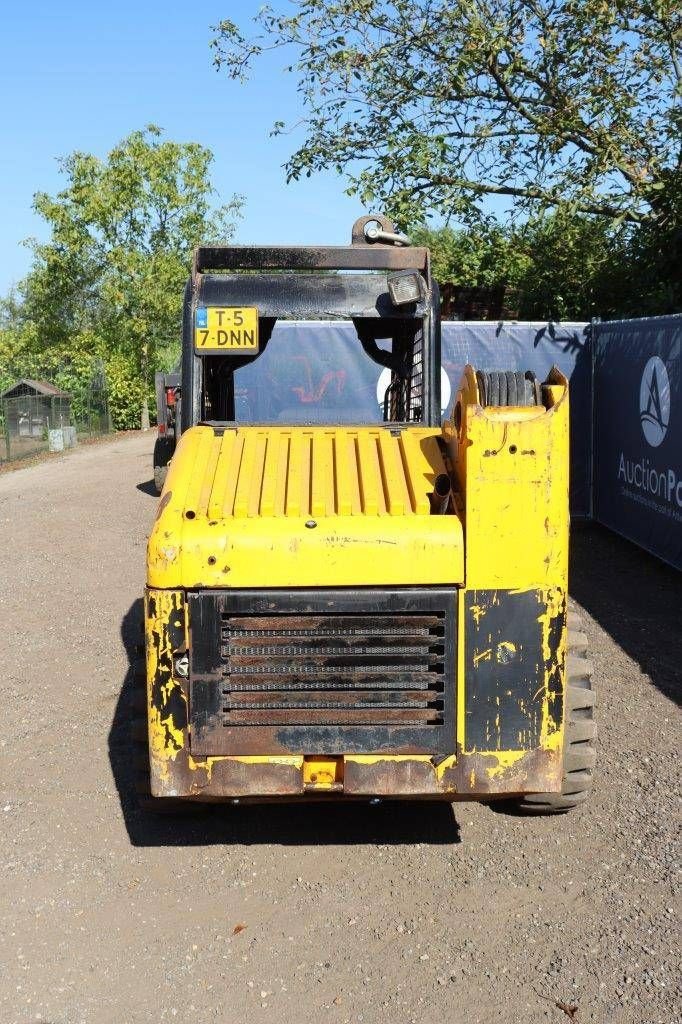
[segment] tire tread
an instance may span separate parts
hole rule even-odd
[[[594,719],[596,696],[592,682],[593,664],[587,657],[587,637],[583,630],[584,623],[580,617],[569,611],[568,620],[568,652],[566,670],[566,691],[562,791],[558,793],[527,794],[515,802],[515,808],[522,813],[532,815],[549,815],[566,813],[583,803],[589,798],[593,785],[593,773],[596,762],[597,725]]]

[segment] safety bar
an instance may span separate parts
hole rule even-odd
[[[213,271],[255,270],[262,271],[267,269],[288,270],[389,270],[411,269],[427,272],[428,250],[423,247],[386,245],[378,244],[342,246],[299,246],[277,247],[241,246],[200,246],[195,249],[193,271],[197,274]]]

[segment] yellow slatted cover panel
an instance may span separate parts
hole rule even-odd
[[[187,491],[185,510],[207,518],[288,516],[323,517],[328,516],[429,514],[429,495],[435,474],[446,472],[435,431],[416,430],[396,435],[385,429],[344,431],[318,428],[297,431],[272,429],[242,428],[211,437],[203,434],[194,445],[197,470]]]
[[[394,432],[384,428],[311,428],[243,427],[218,432],[200,425],[183,434],[172,461],[149,549],[149,583],[155,586],[319,586],[434,583],[457,583],[463,580],[463,532],[457,516],[431,516],[429,498],[435,476],[446,471],[439,443],[440,430],[417,427]]]

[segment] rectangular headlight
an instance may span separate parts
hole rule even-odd
[[[388,289],[393,305],[398,306],[417,303],[424,297],[424,285],[422,277],[417,271],[407,270],[389,275],[388,280]]]

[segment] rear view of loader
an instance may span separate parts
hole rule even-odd
[[[528,812],[565,811],[586,799],[594,765],[594,698],[583,636],[567,614],[568,528],[568,381],[554,369],[544,381],[514,372],[483,373],[468,365],[444,421],[440,409],[440,331],[438,289],[431,277],[428,249],[410,246],[384,218],[363,218],[354,226],[352,245],[337,247],[199,247],[184,302],[182,433],[169,469],[148,550],[145,604],[146,670],[136,695],[138,743],[142,744],[140,787],[156,803],[258,799],[416,798],[507,801]],[[352,362],[325,371],[332,387],[298,387],[280,367],[274,326],[278,318],[351,320],[357,334],[356,356],[375,365],[379,401],[369,401],[353,378]]]

